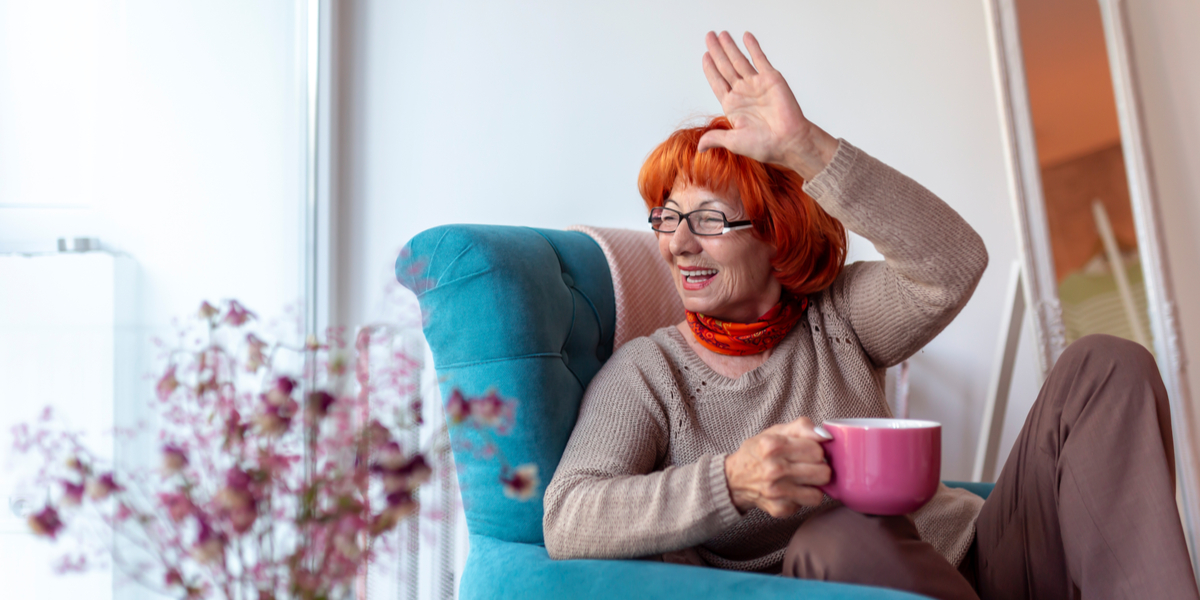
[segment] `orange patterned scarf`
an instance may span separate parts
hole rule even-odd
[[[686,311],[686,319],[694,335],[699,343],[708,349],[719,354],[741,356],[757,354],[774,347],[783,340],[803,315],[808,305],[808,298],[793,299],[785,294],[778,303],[756,321],[751,323],[726,322],[698,313]]]

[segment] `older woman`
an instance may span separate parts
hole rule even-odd
[[[753,65],[727,34],[708,34],[704,71],[726,114],[702,127],[679,130],[650,154],[639,177],[639,187],[687,314],[686,321],[625,344],[605,365],[585,393],[576,427],[545,496],[545,540],[552,558],[650,558],[698,565],[888,586],[942,598],[1065,598],[1081,589],[1085,597],[1197,598],[1196,588],[1174,503],[1172,447],[1165,392],[1151,356],[1137,345],[1108,337],[1086,338],[1068,349],[1052,371],[988,501],[943,486],[929,503],[908,517],[858,515],[816,489],[831,477],[813,424],[837,417],[890,417],[884,394],[884,369],[915,353],[947,325],[967,302],[988,263],[982,240],[954,211],[923,187],[807,120],[781,74],[774,70],[750,33],[744,37]],[[844,265],[844,226],[872,241],[886,260]]]

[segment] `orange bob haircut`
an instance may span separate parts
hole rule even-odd
[[[677,181],[717,192],[733,189],[738,191],[749,220],[754,222],[754,235],[777,249],[771,264],[776,268],[775,277],[787,291],[798,297],[821,291],[831,285],[844,267],[847,239],[844,225],[826,212],[801,189],[805,181],[795,171],[735,154],[723,148],[712,148],[703,153],[697,153],[700,138],[711,129],[732,129],[725,116],[716,116],[705,126],[679,129],[651,152],[643,165],[638,178],[638,187],[648,209],[663,205]]]

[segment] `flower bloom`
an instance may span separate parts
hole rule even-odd
[[[165,444],[162,450],[162,458],[164,470],[171,474],[181,472],[189,463],[188,457],[183,449],[174,444]]]
[[[192,556],[201,563],[210,564],[217,563],[223,558],[226,539],[224,535],[213,530],[205,519],[199,519],[200,530],[196,542],[191,551]]]
[[[330,408],[335,401],[334,396],[328,392],[323,390],[311,392],[307,396],[305,410],[308,421],[314,423],[322,419],[327,416]]]
[[[100,501],[106,499],[112,494],[123,490],[115,481],[112,473],[106,473],[98,477],[88,481],[87,488],[88,497],[96,501]]]
[[[366,527],[366,523],[355,514],[347,513],[337,523],[332,534],[333,545],[342,556],[349,561],[357,561],[361,554],[361,549],[358,543],[359,533]]]
[[[158,497],[160,503],[166,510],[169,517],[173,522],[178,523],[188,516],[194,513],[196,508],[188,496],[180,493],[160,493]]]
[[[504,486],[504,492],[507,497],[523,501],[533,498],[540,483],[538,475],[538,468],[536,464],[530,463],[518,467],[500,478]]]
[[[217,495],[215,499],[222,510],[222,516],[228,519],[235,532],[242,534],[251,528],[257,517],[257,507],[258,501],[252,490],[252,480],[249,474],[239,468],[229,469],[226,478],[226,485]]]
[[[264,351],[268,345],[250,332],[246,337],[246,341],[248,346],[248,357],[245,368],[248,372],[255,372],[267,363]]]
[[[290,399],[291,395],[297,384],[295,380],[289,377],[282,376],[277,378],[273,387],[266,393],[265,399],[272,404],[278,405],[282,405],[285,401]]]
[[[507,403],[493,390],[489,390],[484,396],[471,401],[471,415],[479,425],[490,427],[497,427],[503,424]]]
[[[86,467],[80,459],[77,456],[73,455],[67,459],[65,465],[70,469],[82,475],[85,475],[87,471]]]
[[[77,484],[69,481],[63,480],[63,495],[61,501],[62,505],[67,506],[77,506],[81,503],[85,488],[83,484]]]
[[[224,435],[223,449],[227,451],[232,447],[236,445],[241,445],[244,441],[245,433],[247,426],[242,423],[240,413],[235,409],[230,411],[230,415],[226,421]]]
[[[200,307],[198,313],[199,317],[206,320],[209,320],[219,314],[219,310],[208,302],[204,301]]]
[[[393,442],[384,448],[380,461],[373,465],[370,470],[382,476],[384,489],[389,495],[400,491],[411,492],[430,479],[432,471],[423,455],[418,453],[405,460],[400,452],[399,446]]]
[[[36,535],[49,537],[55,540],[57,533],[62,529],[63,524],[59,518],[57,511],[52,506],[46,506],[40,511],[32,515],[28,519],[28,523],[30,527]]]
[[[254,314],[243,307],[235,300],[229,300],[229,308],[223,320],[224,323],[235,327],[239,327],[251,319],[255,318]]]
[[[454,388],[451,392],[448,400],[446,404],[446,413],[449,424],[456,425],[461,423],[471,416],[471,405],[467,401],[459,389]]]
[[[391,530],[402,520],[415,513],[419,507],[416,498],[408,491],[400,490],[387,494],[387,506],[372,520],[371,531],[375,536]]]
[[[330,377],[340,377],[346,374],[348,367],[347,359],[344,352],[330,352],[327,370]]]
[[[298,404],[289,397],[284,397],[279,404],[271,401],[269,395],[263,397],[264,401],[261,407],[261,411],[256,418],[256,422],[262,432],[267,435],[272,436],[282,435],[288,431],[291,422],[298,409]]]
[[[176,365],[171,365],[159,380],[156,385],[156,390],[159,400],[166,401],[170,396],[180,385],[176,377]]]
[[[175,569],[169,569],[164,578],[164,584],[168,587],[181,586],[183,585],[183,581],[181,573]]]

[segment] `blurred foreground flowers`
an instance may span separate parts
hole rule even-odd
[[[14,449],[39,459],[40,467],[33,487],[52,490],[51,500],[27,519],[33,532],[57,540],[74,533],[75,548],[60,560],[60,571],[81,570],[110,558],[133,581],[177,597],[271,598],[284,597],[311,599],[347,596],[368,562],[378,555],[398,552],[387,533],[419,511],[418,490],[437,470],[453,467],[435,461],[446,454],[445,426],[420,445],[422,358],[396,346],[397,328],[385,325],[362,327],[349,349],[337,329],[294,346],[269,342],[248,327],[257,317],[234,300],[215,306],[205,301],[199,310],[197,331],[181,332],[179,347],[168,349],[166,365],[155,383],[157,425],[116,433],[129,444],[139,443],[158,458],[140,466],[115,470],[86,448],[49,408],[37,422],[14,428]],[[492,392],[470,399],[453,390],[447,406],[447,422],[503,435],[511,427],[516,403]],[[509,466],[502,456],[499,483],[514,500],[531,499],[539,483],[535,465]]]

